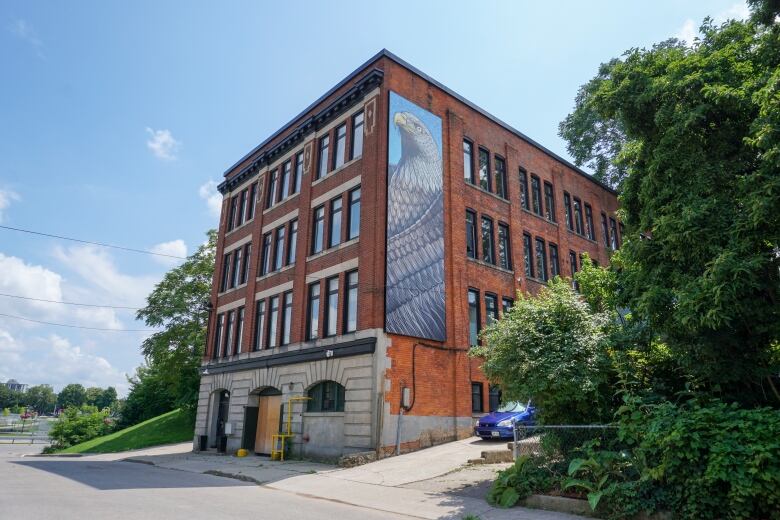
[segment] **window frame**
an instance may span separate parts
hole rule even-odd
[[[262,299],[255,302],[255,328],[253,340],[253,351],[257,351],[262,350],[265,346],[264,340],[265,330],[266,306],[266,300]]]
[[[282,294],[281,307],[282,307],[281,316],[281,321],[279,326],[281,331],[280,346],[285,346],[290,344],[292,319],[293,297],[293,291],[287,291]]]
[[[463,157],[464,169],[463,171],[464,181],[472,185],[476,185],[476,177],[474,165],[474,143],[470,140],[464,137],[463,142]],[[468,152],[465,150],[468,146]]]
[[[469,338],[468,340],[471,347],[479,345],[481,341],[479,337],[481,330],[481,327],[480,291],[470,286],[467,290],[467,299],[469,331]],[[472,333],[472,328],[474,328],[476,332]],[[472,311],[474,311],[474,315],[472,316]],[[474,300],[472,303],[472,295]],[[472,317],[475,319],[472,322]],[[472,341],[475,337],[476,339]]]
[[[486,291],[484,294],[485,312],[486,322],[486,326],[490,325],[499,319],[499,306],[498,295],[494,293]]]
[[[524,269],[525,275],[528,278],[535,278],[535,257],[533,247],[533,240],[531,235],[527,232],[523,232]]]
[[[345,272],[345,280],[344,303],[342,328],[344,333],[349,333],[357,331],[358,304],[358,296],[359,278],[358,269]],[[351,321],[354,321],[354,327],[349,326]],[[351,279],[354,275],[354,281]]]
[[[266,334],[266,349],[272,349],[279,346],[278,341],[279,318],[280,310],[279,295],[274,295],[269,298],[267,327]]]
[[[360,234],[361,199],[362,195],[361,186],[357,186],[348,192],[347,223],[346,227],[347,233],[347,241],[358,238]],[[353,225],[355,222],[357,231],[353,234]],[[355,200],[355,194],[357,194],[357,198]]]
[[[566,225],[568,230],[574,231],[573,216],[571,202],[571,195],[566,191],[564,191],[564,205]]]
[[[318,162],[315,180],[323,178],[329,173],[330,161],[330,155],[329,151],[330,145],[330,134],[328,133],[320,137],[318,141]]]
[[[351,128],[352,136],[350,146],[350,160],[354,160],[362,157],[362,153],[364,145],[364,135],[365,115],[363,109],[353,115],[351,118]],[[360,143],[358,153],[355,153],[357,148],[356,144],[358,141],[355,137],[359,135],[359,143]],[[358,122],[358,117],[361,120]]]
[[[281,167],[280,181],[279,184],[279,192],[277,195],[277,203],[282,201],[289,197],[290,193],[290,178],[292,174],[292,161],[288,159],[288,160],[283,163]]]
[[[338,334],[339,291],[340,289],[339,276],[336,275],[325,279],[325,301],[323,321],[323,337],[332,337]]]
[[[335,247],[342,243],[343,213],[343,197],[340,195],[329,202],[328,235],[327,243],[329,248]],[[338,205],[337,208],[334,206]]]
[[[511,233],[509,224],[499,221],[498,226],[497,240],[498,244],[497,250],[498,252],[498,266],[507,270],[513,270],[511,246]]]
[[[481,239],[482,261],[495,266],[496,263],[495,240],[494,235],[494,223],[492,218],[486,215],[481,215],[480,222]],[[488,227],[486,230],[486,223]]]
[[[334,131],[334,142],[332,162],[333,160],[331,171],[334,171],[342,167],[346,164],[347,144],[347,123],[345,122],[336,127]]]
[[[555,203],[554,189],[552,184],[548,181],[544,181],[543,186],[543,193],[545,201],[545,216],[549,222],[556,223],[557,221],[555,213],[556,210]]]
[[[548,273],[547,256],[546,247],[547,249],[546,241],[541,237],[536,236],[534,241],[536,262],[537,274],[539,279],[545,282],[549,280]]]
[[[584,236],[584,226],[583,211],[582,202],[579,197],[573,197],[573,201],[575,232],[579,235]]]
[[[509,198],[506,174],[506,160],[501,156],[495,153],[494,158],[494,172],[495,180],[494,184],[496,189],[495,194],[503,199],[507,200]]]
[[[538,216],[544,217],[544,209],[542,197],[541,179],[537,175],[532,173],[531,176],[531,200],[532,212]]]
[[[268,175],[269,178],[268,183],[268,190],[266,194],[266,209],[270,208],[274,206],[277,200],[278,182],[279,175],[279,171],[278,167],[272,170]]]
[[[286,266],[294,265],[297,252],[298,230],[299,226],[298,219],[296,218],[291,220],[288,224],[289,229],[285,256]]]
[[[530,211],[530,200],[528,178],[528,172],[522,167],[520,167],[519,170],[520,188],[521,186],[520,195],[520,200],[521,208],[527,211]]]
[[[310,250],[312,255],[320,253],[324,250],[325,240],[324,234],[325,234],[325,205],[320,205],[312,210],[312,235],[311,237],[312,241]]]
[[[272,266],[272,272],[279,271],[283,266],[284,268],[286,236],[286,226],[282,225],[274,230],[274,256]]]
[[[478,259],[477,238],[477,212],[468,208],[466,210],[466,252],[467,258]],[[469,242],[472,242],[471,247],[472,251],[470,255],[469,250]],[[471,216],[471,221],[468,220]]]
[[[594,225],[593,220],[593,216],[592,207],[588,202],[584,203],[585,223],[585,229],[587,238],[591,240],[596,241],[596,237]]]
[[[306,413],[343,413],[345,406],[345,390],[344,386],[335,381],[329,380],[325,380],[317,383],[307,390],[307,397],[309,397],[306,408]],[[332,399],[333,407],[325,407],[326,395],[329,388],[335,395],[335,399]],[[321,395],[313,395],[317,393]]]
[[[320,281],[309,283],[307,290],[307,310],[306,333],[306,340],[309,341],[315,340],[319,338],[319,320],[321,297]],[[316,288],[316,295],[314,294]]]
[[[471,386],[472,414],[479,414],[484,413],[484,407],[483,382],[476,382],[472,381]],[[479,390],[475,392],[476,388]]]
[[[478,179],[479,183],[478,186],[485,191],[492,193],[492,184],[490,162],[490,152],[486,148],[478,147]],[[483,156],[485,158],[484,169],[483,166]]]
[[[548,245],[550,260],[550,272],[551,278],[555,278],[557,276],[561,276],[560,267],[559,251],[557,244],[550,242],[549,241]]]

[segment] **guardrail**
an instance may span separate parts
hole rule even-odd
[[[0,444],[49,444],[51,440],[47,437],[14,437],[6,438],[0,437]]]

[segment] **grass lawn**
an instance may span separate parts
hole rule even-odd
[[[178,409],[122,430],[75,445],[57,452],[60,453],[109,453],[137,449],[159,445],[189,441],[193,439],[194,426],[190,416]]]

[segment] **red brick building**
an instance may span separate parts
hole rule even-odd
[[[336,457],[349,452],[407,450],[470,435],[474,418],[489,410],[489,385],[468,352],[479,329],[510,306],[518,291],[535,292],[553,275],[569,276],[579,268],[583,251],[604,265],[620,241],[616,193],[560,157],[387,51],[382,50],[231,167],[219,188],[223,195],[211,315],[196,424],[196,446],[267,453],[291,407],[293,454]],[[289,397],[309,397],[290,404]]]

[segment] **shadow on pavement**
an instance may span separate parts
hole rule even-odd
[[[235,480],[194,473],[156,468],[144,464],[108,461],[52,460],[37,460],[33,461],[11,461],[12,464],[48,472],[100,490],[175,488],[253,486],[253,484]]]

